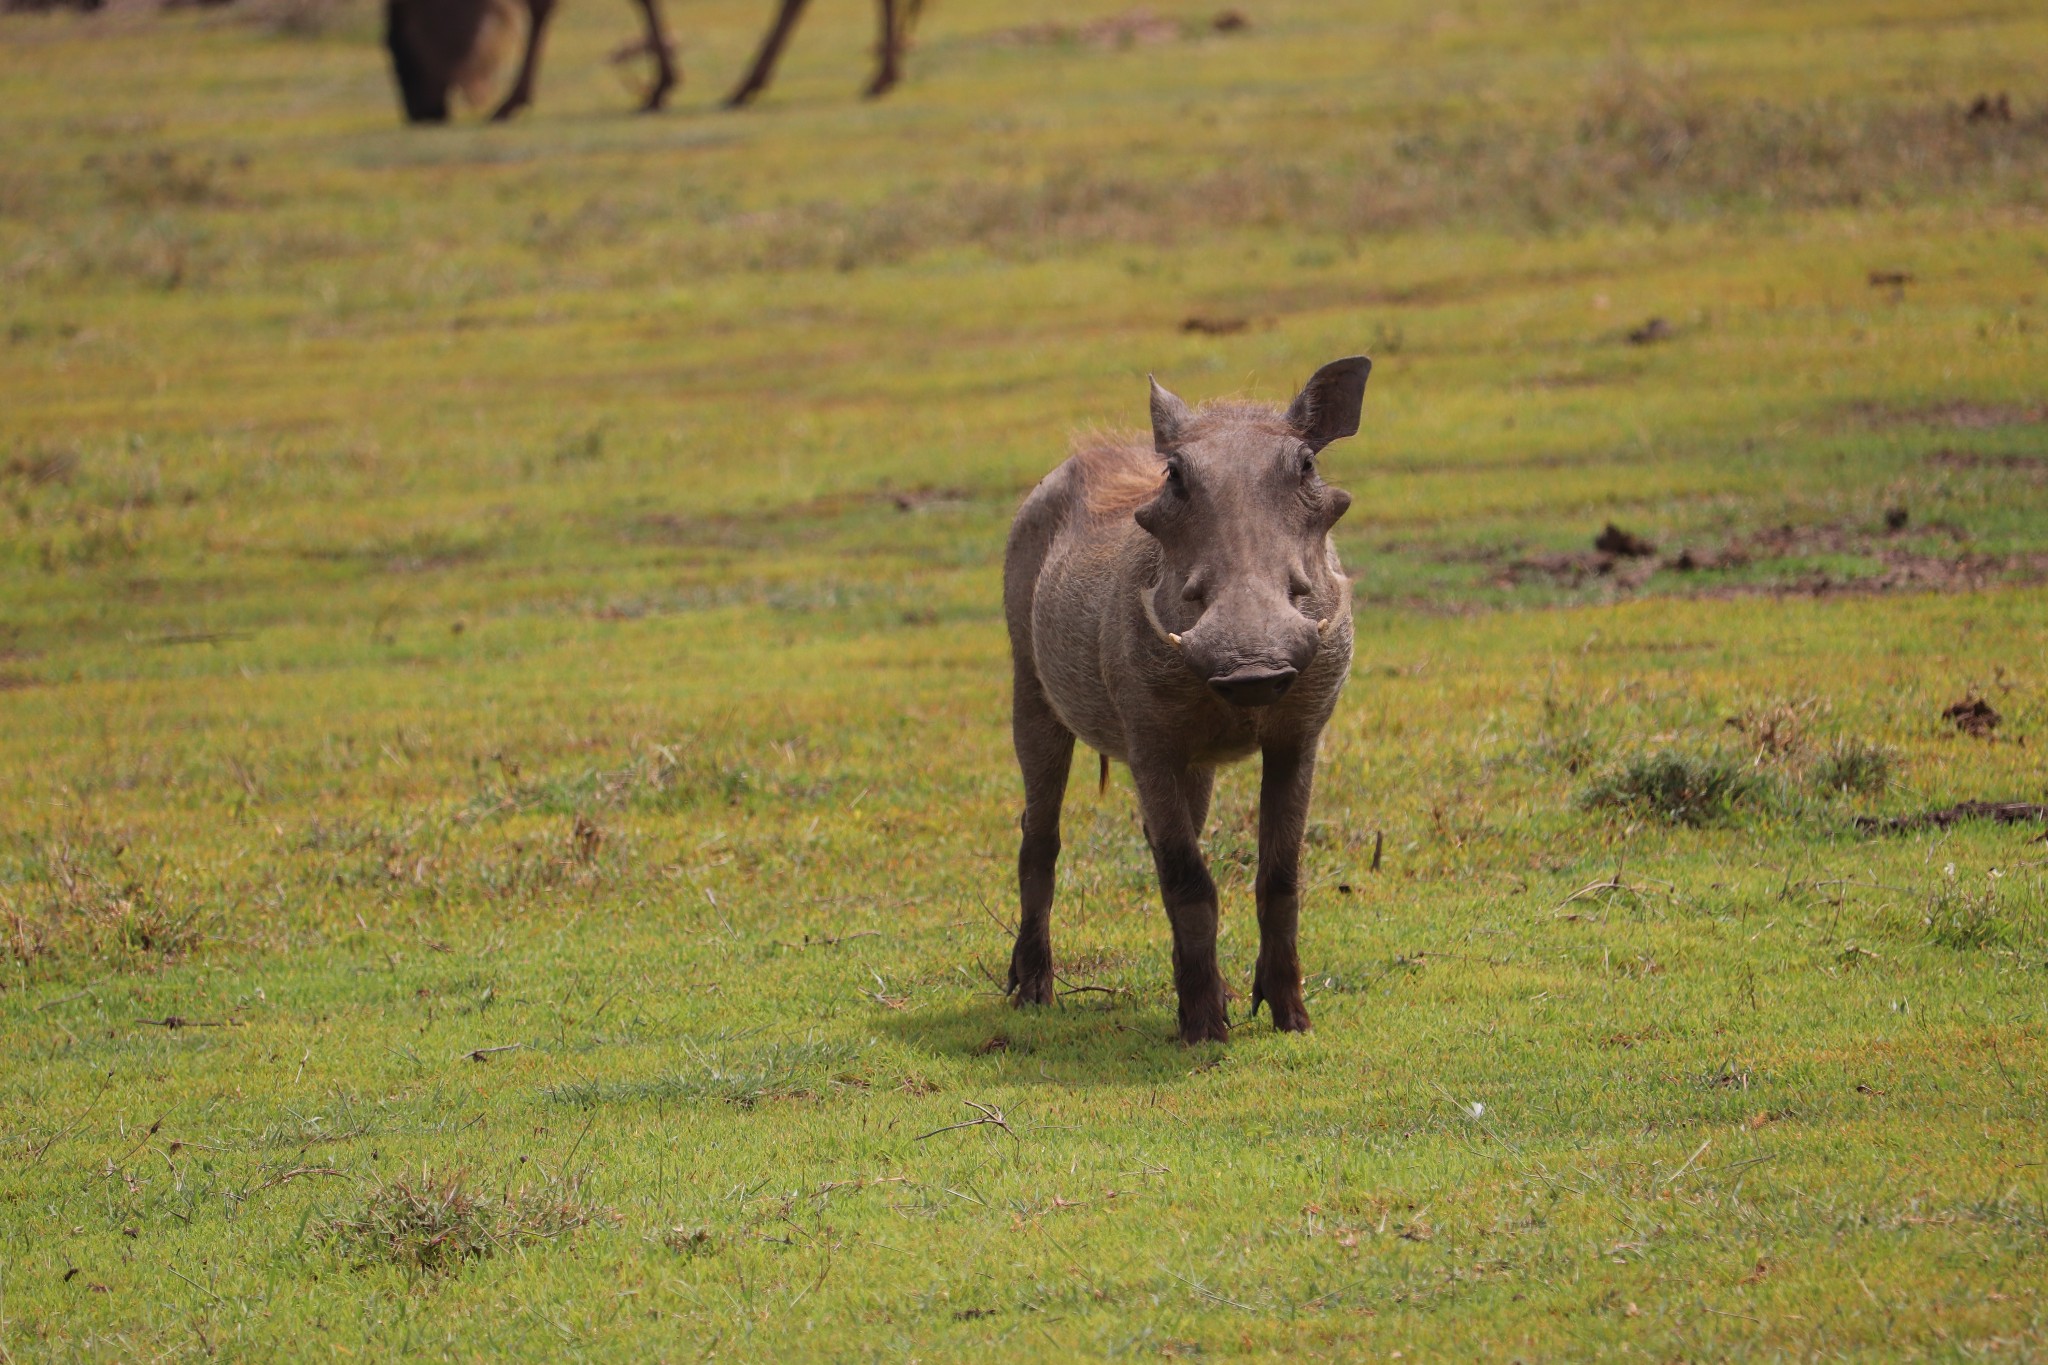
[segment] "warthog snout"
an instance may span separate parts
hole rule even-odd
[[[1207,685],[1222,699],[1234,705],[1245,707],[1269,706],[1284,696],[1299,675],[1299,670],[1291,667],[1276,669],[1242,669],[1223,676],[1210,678]]]
[[[1179,651],[1188,668],[1219,698],[1239,707],[1262,707],[1280,701],[1298,677],[1312,666],[1319,651],[1320,639],[1316,621],[1308,619],[1280,592],[1243,591],[1228,593],[1208,607],[1199,621],[1183,636]]]

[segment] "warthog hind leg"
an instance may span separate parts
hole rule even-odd
[[[1060,822],[1075,740],[1046,703],[1036,679],[1020,668],[1013,706],[1013,738],[1026,793],[1018,861],[1020,919],[1006,988],[1018,1005],[1051,1004],[1055,996],[1049,924],[1060,844]]]
[[[1299,861],[1313,781],[1314,749],[1287,749],[1268,749],[1263,756],[1259,830],[1259,865],[1255,887],[1261,940],[1250,1008],[1254,1014],[1262,1002],[1270,1008],[1276,1030],[1307,1031],[1311,1023],[1303,1000],[1296,941],[1299,904]]]

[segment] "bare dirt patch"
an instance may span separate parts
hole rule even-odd
[[[1627,560],[1615,555],[1596,550],[1543,553],[1518,558],[1504,565],[1496,581],[1498,586],[1509,587],[1541,582],[1577,589],[1596,579],[1606,579],[1628,588],[1642,587],[1655,571],[1655,562],[1647,559]]]
[[[1646,588],[1660,575],[1720,573],[1757,566],[1765,574],[1746,581],[1702,582],[1689,590],[1692,595],[1721,596],[1781,595],[1820,596],[1898,592],[1954,592],[1978,590],[2002,584],[2048,582],[2048,552],[1988,553],[1967,550],[1968,532],[1949,524],[1927,523],[1907,537],[1909,509],[1892,507],[1885,514],[1883,528],[1840,523],[1796,525],[1788,523],[1730,535],[1718,544],[1684,547],[1666,556],[1645,538],[1609,522],[1587,551],[1562,551],[1515,555],[1505,551],[1482,552],[1469,559],[1496,567],[1495,586],[1511,588],[1539,582],[1574,589],[1602,580],[1629,591]],[[1855,573],[1832,568],[1798,566],[1796,561],[1822,557],[1870,560],[1871,572]],[[1768,574],[1773,561],[1791,561],[1780,574]]]
[[[1930,829],[1946,829],[1965,821],[1981,820],[2004,824],[2048,823],[2048,805],[2023,802],[1968,801],[1900,817],[1859,817],[1856,822],[1858,828],[1872,832],[1899,833]]]
[[[2018,452],[1986,453],[1943,447],[1928,454],[1925,458],[1927,463],[1941,469],[1963,471],[1993,470],[2017,475],[2032,483],[2048,482],[2048,453],[2024,453]]]
[[[998,30],[980,40],[989,46],[1059,46],[1082,45],[1111,49],[1158,45],[1177,41],[1190,36],[1190,27],[1177,20],[1141,6],[1122,13],[1082,23],[1043,22]],[[1225,16],[1219,16],[1212,26],[1216,31],[1229,32],[1249,26],[1239,15],[1237,24],[1225,23]]]
[[[1183,333],[1218,336],[1239,334],[1249,329],[1250,322],[1247,318],[1198,315],[1187,317],[1182,323],[1180,329]]]
[[[1860,425],[1881,428],[1914,426],[1947,427],[1963,430],[1983,430],[2048,423],[2048,402],[2016,403],[1994,403],[1958,399],[1939,403],[1905,407],[1892,407],[1872,402],[1856,403],[1848,411]]]

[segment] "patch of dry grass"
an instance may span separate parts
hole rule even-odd
[[[41,972],[96,960],[122,965],[158,964],[185,956],[201,946],[218,926],[219,916],[179,870],[142,857],[130,857],[126,844],[100,839],[77,842],[59,839],[32,843],[0,867],[0,950],[15,964]]]
[[[437,1173],[423,1167],[417,1176],[401,1176],[374,1185],[355,1212],[327,1220],[325,1238],[358,1269],[382,1263],[427,1276],[452,1274],[468,1263],[527,1246],[563,1241],[582,1228],[609,1218],[609,1212],[584,1200],[581,1175],[510,1187],[495,1195],[477,1193],[465,1171]]]

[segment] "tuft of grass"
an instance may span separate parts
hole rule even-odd
[[[1725,723],[1752,745],[1759,761],[1769,762],[1793,758],[1810,747],[1813,721],[1826,707],[1818,697],[1779,699],[1748,706]]]
[[[1537,768],[1562,771],[1575,776],[1592,766],[1600,755],[1602,747],[1582,703],[1561,701],[1550,690],[1544,694],[1538,733],[1527,749],[1529,758]]]
[[[1835,740],[1813,765],[1812,780],[1823,792],[1879,796],[1890,788],[1896,778],[1897,756],[1891,748],[1859,738],[1852,737]]]
[[[1579,802],[1586,809],[1612,808],[1647,814],[1675,823],[1697,826],[1728,818],[1738,806],[1757,804],[1769,798],[1772,786],[1733,758],[1720,752],[1688,753],[1669,749],[1627,760],[1598,774],[1580,793]]]
[[[670,1250],[689,1259],[716,1253],[718,1245],[710,1229],[702,1226],[677,1225],[667,1230],[661,1238],[662,1244]]]
[[[185,956],[205,941],[215,919],[202,898],[188,894],[181,878],[165,868],[122,865],[125,847],[104,848],[58,841],[37,847],[10,868],[0,868],[0,954],[23,967],[49,972],[96,960],[122,965],[164,962]]]
[[[438,1175],[423,1167],[417,1178],[401,1177],[376,1185],[353,1214],[329,1219],[325,1229],[330,1242],[359,1269],[386,1263],[423,1276],[450,1274],[468,1263],[528,1244],[556,1241],[604,1217],[606,1212],[582,1199],[580,1177],[513,1189],[499,1196],[478,1195],[469,1188],[463,1171]]]
[[[1939,946],[1959,950],[2010,946],[2014,927],[2000,912],[1994,884],[1980,892],[1969,891],[1951,879],[1930,895],[1922,922],[1929,941]]]

